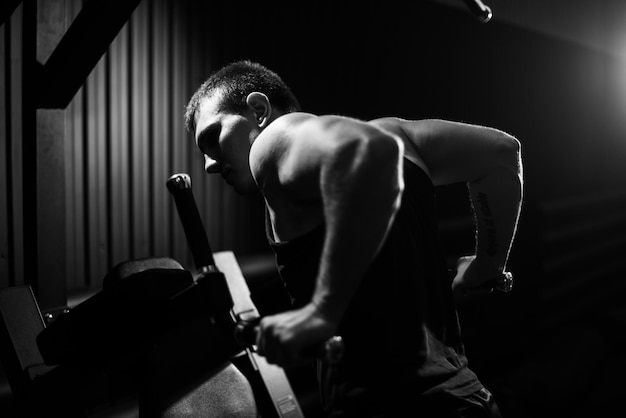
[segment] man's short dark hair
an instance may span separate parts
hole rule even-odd
[[[194,94],[187,105],[184,117],[186,129],[194,134],[197,115],[200,103],[203,98],[211,96],[217,92],[222,94],[221,110],[241,114],[247,109],[246,98],[252,92],[257,91],[267,95],[273,107],[282,112],[287,113],[300,110],[300,104],[291,90],[278,75],[261,64],[246,59],[228,64],[212,74],[200,87]]]

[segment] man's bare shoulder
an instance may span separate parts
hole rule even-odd
[[[306,125],[317,119],[317,116],[309,113],[298,112],[294,112],[280,116],[269,124],[254,140],[251,151],[253,153],[252,157],[266,157],[277,152],[284,152],[290,145],[297,133]]]
[[[326,152],[332,152],[334,146],[340,144],[342,139],[356,136],[351,134],[362,128],[365,124],[360,120],[338,115],[318,115],[301,112],[294,112],[278,117],[261,132],[253,145],[253,157],[263,157],[282,158],[288,155],[295,158],[304,157],[308,159],[316,155],[322,155]]]
[[[319,122],[319,117],[309,113],[294,112],[279,117],[266,127],[257,137],[251,147],[249,159],[252,174],[263,192],[267,192],[277,187],[290,189],[296,186],[300,187],[305,179],[308,179],[315,170],[317,160],[315,147],[308,145],[314,141],[308,141],[306,132],[312,130]]]
[[[267,163],[270,159],[273,160],[282,156],[290,147],[298,130],[300,130],[302,125],[317,117],[308,113],[294,112],[280,116],[269,124],[266,128],[262,130],[254,140],[251,146],[250,163],[255,164]]]
[[[263,136],[283,136],[288,135],[292,131],[312,123],[315,123],[320,117],[314,114],[302,112],[292,112],[280,116],[271,123],[263,132]]]

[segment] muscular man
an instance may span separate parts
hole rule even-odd
[[[302,112],[296,98],[278,75],[257,63],[242,61],[228,65],[213,74],[190,99],[185,116],[187,125],[205,159],[206,173],[218,173],[241,194],[260,191],[266,204],[268,239],[276,253],[278,267],[293,301],[293,310],[266,317],[261,321],[257,341],[258,352],[285,368],[307,360],[302,351],[334,335],[342,335],[346,350],[339,364],[331,368],[321,360],[317,362],[322,398],[330,416],[354,417],[395,416],[490,417],[491,396],[467,365],[452,293],[476,288],[504,273],[517,225],[522,196],[522,169],[519,141],[496,129],[440,120],[407,120],[391,117],[365,121],[334,115],[318,115]],[[476,218],[476,253],[459,260],[456,276],[451,281],[438,242],[434,186],[467,182]]]

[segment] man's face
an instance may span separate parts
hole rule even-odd
[[[203,99],[199,107],[196,126],[195,137],[196,144],[205,157],[205,171],[210,174],[215,173],[220,173],[226,182],[235,188],[238,193],[245,194],[253,193],[258,190],[251,173],[249,165],[249,158],[250,146],[260,131],[255,121],[254,113],[251,109],[244,115],[222,112],[219,107],[220,95],[218,94]]]

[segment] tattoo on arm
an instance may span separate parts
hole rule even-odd
[[[498,247],[495,224],[493,219],[491,210],[488,199],[486,194],[481,192],[477,194],[478,202],[480,206],[480,212],[482,216],[482,219],[487,228],[486,232],[487,234],[487,242],[486,253],[490,256],[496,255]]]

